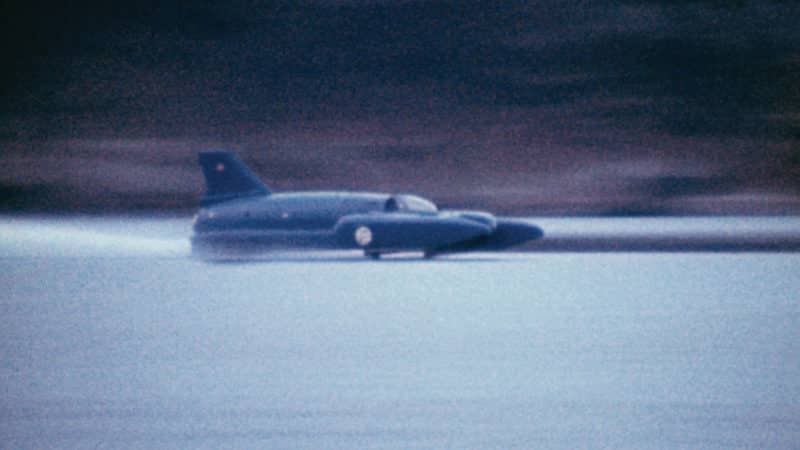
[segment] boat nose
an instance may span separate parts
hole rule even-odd
[[[544,236],[544,231],[539,227],[522,219],[501,219],[499,222],[499,227],[503,232],[509,236],[513,236],[515,240],[521,242],[538,239]]]
[[[485,249],[501,250],[541,238],[544,234],[543,230],[539,227],[521,219],[499,219],[497,228],[484,245]]]
[[[539,227],[535,225],[531,224],[526,224],[526,228],[528,239],[529,240],[541,239],[544,235],[544,231]]]

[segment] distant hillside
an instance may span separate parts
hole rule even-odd
[[[594,214],[745,213],[800,213],[800,8],[793,2],[640,1],[610,2],[547,1],[540,2],[418,1],[406,2],[313,0],[298,2],[140,2],[132,6],[86,1],[63,6],[11,2],[2,6],[9,23],[0,33],[8,45],[0,86],[0,209],[21,211],[106,211],[191,209],[203,185],[193,159],[197,150],[218,147],[235,149],[278,189],[342,188],[418,192],[448,206],[489,208],[511,213]]]

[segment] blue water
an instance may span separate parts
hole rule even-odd
[[[428,261],[411,258],[375,262],[352,257],[314,258],[297,257],[243,264],[209,264],[187,258],[186,220],[133,221],[84,219],[68,222],[6,220],[0,227],[0,318],[0,448],[623,448],[797,448],[800,435],[800,253],[717,253],[493,254]]]

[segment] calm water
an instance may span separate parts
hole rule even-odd
[[[186,258],[186,221],[123,222],[86,220],[68,223],[8,221],[0,229],[0,316],[0,439],[3,448],[795,448],[800,437],[800,254],[644,254],[499,254],[428,261],[409,259],[374,262],[353,258],[280,259],[248,264],[208,264]]]

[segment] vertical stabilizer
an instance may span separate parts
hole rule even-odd
[[[206,194],[201,200],[201,205],[206,206],[225,201],[245,197],[270,195],[270,191],[252,171],[234,154],[228,151],[207,151],[199,153],[199,163],[202,169],[206,184]]]

